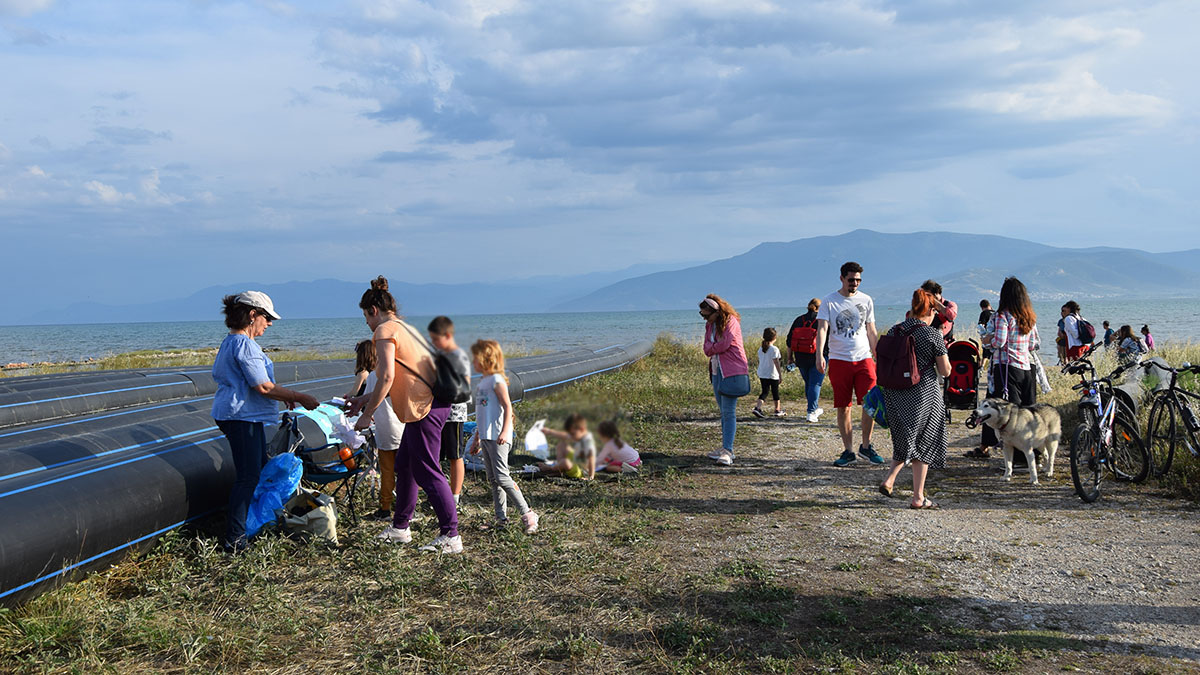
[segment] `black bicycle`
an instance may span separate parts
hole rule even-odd
[[[1197,440],[1197,435],[1200,431],[1200,422],[1187,399],[1200,400],[1199,395],[1178,386],[1178,375],[1185,373],[1200,374],[1200,365],[1183,364],[1180,368],[1173,368],[1160,358],[1156,357],[1142,362],[1141,367],[1149,369],[1152,365],[1170,373],[1169,387],[1154,394],[1147,425],[1146,440],[1149,447],[1154,465],[1154,476],[1159,477],[1166,475],[1170,470],[1178,444],[1182,442],[1193,457],[1200,458],[1200,444]]]
[[[1081,392],[1079,404],[1081,421],[1073,432],[1070,449],[1070,464],[1072,477],[1076,492],[1084,503],[1094,502],[1100,495],[1101,485],[1107,473],[1111,473],[1117,481],[1140,483],[1149,475],[1152,467],[1152,459],[1137,430],[1135,412],[1112,385],[1112,380],[1136,365],[1132,363],[1120,366],[1106,377],[1098,377],[1092,362],[1085,357],[1071,362],[1062,369],[1064,373],[1079,374],[1081,381],[1072,388]]]

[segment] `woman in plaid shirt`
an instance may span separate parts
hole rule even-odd
[[[986,327],[982,343],[993,351],[989,379],[989,396],[1007,400],[1020,406],[1029,406],[1036,403],[1036,376],[1031,368],[1030,355],[1041,346],[1036,324],[1036,318],[1025,285],[1014,277],[1007,277],[1002,286],[998,308]],[[981,447],[967,453],[968,457],[988,458],[992,447],[999,447],[994,429],[984,424]]]

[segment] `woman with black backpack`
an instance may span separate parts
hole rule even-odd
[[[934,509],[939,507],[923,493],[928,468],[944,469],[948,448],[948,437],[945,404],[939,377],[949,376],[950,368],[946,346],[941,330],[931,326],[936,314],[934,295],[922,289],[913,292],[910,316],[888,332],[890,338],[911,337],[912,352],[917,366],[916,382],[902,388],[884,388],[881,378],[889,426],[893,442],[892,468],[878,489],[886,496],[892,496],[895,481],[906,463],[911,462],[913,477],[913,492],[910,509]],[[880,368],[884,366],[884,339],[880,339]]]

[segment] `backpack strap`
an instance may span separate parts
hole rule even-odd
[[[401,324],[432,357],[435,353],[428,343],[407,324],[399,319],[394,320]],[[398,358],[394,360],[411,373],[432,391],[433,387],[418,371],[408,365]]]

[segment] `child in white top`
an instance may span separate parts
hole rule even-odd
[[[636,472],[642,463],[638,451],[622,440],[618,429],[615,423],[611,421],[603,421],[598,427],[597,434],[603,446],[596,458],[596,464],[602,471],[619,473],[624,472]]]
[[[521,514],[525,534],[537,532],[539,517],[529,506],[509,473],[508,458],[513,438],[514,416],[504,371],[504,357],[499,344],[492,340],[479,340],[471,346],[474,370],[482,375],[474,390],[477,427],[470,444],[472,456],[483,452],[487,477],[491,486],[497,526],[502,527],[507,524],[507,500],[511,499]]]
[[[757,372],[761,386],[761,392],[753,411],[754,415],[761,418],[766,416],[762,408],[769,390],[772,394],[775,408],[775,416],[780,417],[784,415],[781,406],[779,387],[781,376],[781,352],[774,344],[777,337],[777,331],[772,327],[768,327],[763,330],[762,342],[758,358]]]
[[[398,418],[391,405],[390,397],[386,397],[373,416],[373,430],[377,453],[377,465],[380,478],[379,508],[367,518],[374,520],[391,521],[396,479],[395,460],[405,426]],[[352,390],[344,398],[348,400],[367,392],[373,391],[376,383],[376,359],[375,346],[373,340],[363,340],[356,345],[356,379]]]

